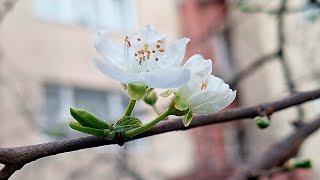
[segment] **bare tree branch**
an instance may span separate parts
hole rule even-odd
[[[15,4],[16,4],[17,0],[3,0],[0,5],[1,5],[0,12],[0,22],[2,22],[6,15],[11,11]]]
[[[277,143],[269,148],[266,152],[261,155],[259,159],[250,163],[242,170],[234,176],[233,180],[241,180],[253,178],[254,179],[259,172],[270,169],[277,166],[281,166],[287,161],[293,157],[296,156],[302,144],[309,136],[320,128],[320,115],[310,123],[306,124],[299,128],[293,133],[286,138]]]
[[[269,114],[309,101],[320,98],[320,89],[312,91],[297,93],[283,99],[269,103],[261,104],[256,106],[241,108],[237,108],[214,114],[207,116],[196,116],[190,126],[184,127],[180,118],[163,122],[152,129],[131,139],[127,140],[128,141],[173,131],[184,130],[214,124],[228,122],[248,118],[252,118],[262,114]],[[45,157],[62,153],[105,145],[116,144],[114,141],[92,136],[84,137],[72,139],[56,141],[47,143],[20,147],[4,148],[0,148],[0,163],[7,165],[5,166],[22,167],[28,163],[36,160]],[[0,172],[0,179],[6,175],[4,170]]]
[[[229,81],[228,80],[228,85],[229,83],[231,87],[235,87],[244,79],[250,75],[254,72],[256,71],[261,67],[267,63],[273,60],[276,60],[278,57],[279,52],[275,52],[277,53],[271,53],[261,57],[255,61],[253,63],[243,70],[239,72],[234,75],[234,78]]]

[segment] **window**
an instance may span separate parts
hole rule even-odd
[[[82,26],[86,26],[94,28],[109,28],[113,30],[121,30],[125,31],[134,28],[136,20],[135,8],[133,0],[34,0],[34,9],[36,16],[44,20],[57,22],[65,24],[73,24]]]
[[[115,122],[123,113],[128,102],[128,97],[119,92],[109,92],[97,90],[88,89],[76,87],[67,87],[59,85],[53,84],[48,84],[44,86],[44,101],[43,118],[44,120],[42,125],[44,133],[50,137],[62,138],[63,137],[80,135],[75,131],[71,131],[69,127],[66,125],[71,118],[69,111],[69,107],[73,107],[87,110],[98,116],[111,122]]]

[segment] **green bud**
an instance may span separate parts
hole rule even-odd
[[[155,105],[158,99],[157,93],[153,90],[149,91],[148,91],[143,100],[144,100],[145,103],[152,106]]]
[[[98,129],[112,129],[112,126],[105,121],[97,117],[96,117],[90,113],[86,111],[78,109],[70,108],[70,112],[73,118],[81,124],[82,126],[87,127]]]
[[[101,137],[105,137],[106,136],[106,132],[103,130],[102,129],[98,129],[87,127],[82,126],[80,123],[73,121],[69,123],[69,125],[72,129],[88,134]]]
[[[177,95],[175,95],[170,105],[171,110],[171,114],[174,115],[178,116],[182,116],[188,113],[189,112],[189,108],[187,104],[184,99]]]
[[[267,117],[263,116],[264,117],[259,116],[255,118],[254,118],[258,127],[261,129],[265,129],[266,128],[270,125],[270,121]]]
[[[131,99],[135,100],[139,100],[143,98],[144,97],[146,93],[148,88],[145,84],[139,83],[135,83],[133,84],[129,84],[128,87],[128,93]]]
[[[310,159],[291,159],[288,163],[288,168],[291,169],[301,168],[305,168],[307,169],[312,167],[312,163]]]

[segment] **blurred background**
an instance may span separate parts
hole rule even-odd
[[[271,10],[278,8],[280,0],[246,0],[240,1],[210,0],[28,0],[1,0],[0,48],[1,118],[0,147],[27,145],[80,136],[84,135],[73,131],[67,126],[70,119],[69,107],[86,109],[106,119],[115,121],[124,111],[128,98],[120,85],[95,69],[91,62],[92,58],[98,56],[94,48],[92,40],[95,30],[102,28],[110,29],[116,38],[131,32],[144,25],[151,24],[161,33],[167,33],[170,39],[186,36],[191,38],[185,59],[196,53],[200,53],[206,58],[213,59],[214,69],[213,74],[222,78],[229,82],[241,71],[260,58],[278,51],[279,43],[277,18]],[[12,179],[23,180],[37,180],[126,179],[130,180],[159,179],[191,180],[196,179],[225,179],[237,169],[247,162],[258,157],[270,145],[280,140],[295,129],[291,124],[297,117],[307,118],[320,112],[320,101],[304,104],[299,111],[294,108],[272,115],[272,125],[267,129],[262,131],[258,129],[253,121],[242,121],[198,128],[184,132],[173,132],[128,143],[123,147],[109,146],[90,149],[45,158],[27,165],[27,167],[17,172]],[[319,86],[320,80],[319,42],[320,38],[320,6],[317,0],[288,0],[287,6],[294,10],[286,15],[284,25],[285,43],[283,49],[296,90],[310,90]],[[248,106],[278,99],[290,94],[286,82],[281,63],[276,56],[235,86],[238,91],[237,101],[229,107]],[[274,179],[320,179],[320,173],[320,133],[316,133],[305,143],[299,156],[311,158],[315,166],[311,171],[297,171],[293,173],[280,175]],[[152,109],[140,102],[134,113],[145,120],[154,115]]]

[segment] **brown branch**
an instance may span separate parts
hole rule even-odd
[[[6,180],[10,178],[15,172],[23,167],[23,164],[22,166],[16,165],[7,165],[3,167],[0,172],[0,180]]]
[[[276,59],[278,58],[279,52],[275,52],[277,53],[266,54],[268,55],[263,56],[256,60],[251,64],[243,70],[239,72],[234,75],[234,78],[229,81],[228,82],[229,85],[234,88],[244,79],[250,75],[254,72],[255,72],[261,67],[267,63]]]
[[[207,116],[196,116],[190,126],[184,127],[180,118],[164,121],[152,129],[129,140],[128,141],[173,131],[184,130],[214,124],[228,122],[248,118],[252,118],[259,115],[263,112],[269,114],[309,101],[320,98],[320,89],[311,91],[298,93],[274,102],[262,104],[256,106],[241,108],[237,108],[214,114]],[[0,148],[0,163],[7,165],[24,165],[32,161],[45,157],[62,153],[111,144],[115,144],[115,142],[101,138],[92,136],[78,138],[58,141],[41,144],[27,146],[7,148]],[[0,180],[3,175],[0,171]]]
[[[297,154],[303,142],[313,133],[317,131],[320,127],[320,115],[310,123],[306,124],[299,128],[293,133],[286,138],[277,143],[269,148],[266,152],[261,155],[259,159],[250,163],[242,170],[234,176],[233,180],[241,180],[253,178],[257,178],[253,175],[256,175],[265,170],[270,169],[274,167],[281,166],[287,161],[293,157]]]

